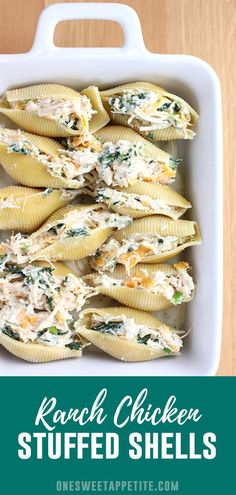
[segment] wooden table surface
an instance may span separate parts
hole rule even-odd
[[[212,65],[220,77],[222,87],[224,114],[224,223],[224,239],[225,243],[224,258],[224,305],[223,336],[221,362],[218,372],[219,375],[236,375],[236,338],[235,334],[236,324],[236,302],[234,298],[236,294],[236,213],[233,209],[236,204],[235,198],[236,192],[236,167],[234,163],[235,142],[236,114],[236,100],[234,92],[234,87],[236,83],[236,66],[235,62],[236,44],[235,28],[236,24],[236,0],[122,0],[127,4],[134,8],[140,17],[145,42],[148,49],[154,52],[165,53],[191,54],[204,59]],[[0,0],[0,53],[17,53],[27,51],[31,48],[38,17],[44,6],[58,2],[39,0]],[[72,21],[58,25],[56,30],[55,43],[61,46],[120,46],[122,42],[122,33],[120,28],[115,24],[104,22],[98,24],[94,21]]]

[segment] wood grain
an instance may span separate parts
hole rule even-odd
[[[145,43],[150,51],[162,53],[179,53],[190,54],[203,58],[214,67],[220,78],[222,87],[224,111],[224,215],[224,241],[225,245],[224,258],[224,307],[223,338],[221,362],[218,375],[236,375],[236,338],[235,334],[236,306],[234,299],[236,295],[236,219],[235,202],[236,190],[236,168],[234,163],[236,116],[236,101],[234,93],[234,88],[236,81],[236,66],[235,62],[236,44],[236,0],[126,0],[127,3],[137,11],[141,21]],[[38,16],[43,7],[56,2],[39,0],[0,0],[1,15],[0,20],[0,53],[17,53],[29,50],[33,41]],[[120,28],[116,25],[103,22],[98,25],[91,21],[63,23],[56,28],[55,43],[64,46],[112,46],[122,44],[122,34]]]

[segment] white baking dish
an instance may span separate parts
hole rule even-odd
[[[99,353],[84,353],[83,359],[60,361],[47,364],[33,365],[19,360],[0,350],[0,375],[144,375],[188,375],[214,375],[218,367],[221,341],[222,303],[222,124],[220,86],[216,74],[208,64],[198,58],[182,55],[162,55],[150,53],[144,46],[140,24],[137,15],[130,7],[120,4],[90,3],[70,4],[55,4],[45,9],[40,17],[32,50],[24,54],[0,56],[0,94],[7,89],[42,82],[57,82],[77,88],[82,88],[92,83],[102,88],[130,81],[145,80],[158,83],[187,100],[200,114],[196,139],[179,144],[179,156],[184,157],[185,194],[193,203],[191,217],[199,222],[203,239],[203,246],[192,248],[186,256],[194,266],[195,277],[197,281],[197,292],[194,301],[187,305],[185,321],[185,329],[191,326],[192,330],[181,356],[143,363],[132,364],[119,362]],[[123,48],[56,48],[53,42],[55,25],[60,21],[70,19],[107,19],[117,21],[124,30],[125,41]]]

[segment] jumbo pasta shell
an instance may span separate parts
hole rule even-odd
[[[92,134],[93,133],[97,131],[106,125],[110,120],[110,118],[108,114],[103,105],[101,98],[100,93],[97,87],[95,86],[90,86],[87,88],[80,92],[82,95],[86,95],[90,100],[92,104],[93,109],[96,110],[96,114],[94,114],[89,124],[89,130]]]
[[[78,238],[68,238],[57,241],[33,255],[31,259],[32,261],[40,259],[44,259],[53,261],[62,260],[77,260],[88,256],[95,252],[98,247],[103,243],[112,231],[112,228],[103,228],[101,229],[95,229],[95,232],[86,237]],[[85,205],[83,206],[69,206],[56,211],[39,230],[33,233],[30,238],[34,242],[37,238],[39,236],[47,231],[53,224],[58,222],[58,220],[63,220],[69,212],[75,210],[83,212],[98,208],[98,205]]]
[[[78,181],[54,176],[48,171],[46,166],[37,158],[29,154],[27,155],[14,152],[9,153],[6,144],[0,143],[0,162],[7,173],[15,180],[24,186],[33,187],[43,187],[62,188],[79,189],[81,186]],[[53,157],[59,157],[59,150],[61,149],[61,145],[57,141],[47,138],[23,132],[22,133],[25,138],[35,146],[42,152]]]
[[[56,210],[68,204],[70,197],[63,195],[61,191],[57,190],[50,190],[49,192],[37,189],[17,186],[11,186],[0,189],[0,229],[13,230],[24,232],[31,232],[39,228],[46,219]]]
[[[130,288],[126,286],[113,286],[108,288],[100,285],[96,287],[100,294],[113,298],[120,303],[139,310],[148,311],[159,311],[173,306],[172,302],[162,295],[157,293],[155,294],[144,289]],[[130,270],[130,278],[141,270],[145,270],[148,275],[160,271],[167,275],[176,274],[177,272],[174,265],[166,264],[152,264],[140,263]],[[127,278],[127,272],[123,266],[117,266],[112,273],[112,278],[122,280]],[[88,283],[95,276],[91,274],[92,275],[87,276]]]
[[[186,136],[183,129],[177,129],[172,126],[165,129],[154,130],[150,131],[140,131],[140,122],[138,119],[134,119],[131,124],[128,124],[128,120],[129,116],[112,113],[108,102],[108,97],[118,94],[124,90],[130,89],[132,90],[143,89],[147,91],[152,91],[162,95],[162,96],[167,97],[174,98],[186,105],[191,115],[191,126],[196,124],[198,117],[197,112],[187,103],[181,98],[168,92],[164,89],[154,84],[147,82],[132,82],[109,89],[101,92],[101,96],[105,109],[108,111],[111,121],[119,125],[124,125],[132,127],[145,137],[153,142],[157,141],[179,139],[192,139],[195,134],[192,130],[188,129],[187,130]]]
[[[136,323],[142,325],[146,325],[153,329],[157,329],[163,323],[153,316],[145,312],[135,310],[130,308],[122,307],[115,307],[111,308],[91,308],[81,312],[81,319],[80,323],[81,325],[78,331],[78,334],[106,353],[120,360],[129,362],[148,361],[169,355],[162,350],[152,350],[146,345],[137,343],[111,335],[103,334],[89,329],[89,315],[96,313],[102,315],[119,315],[123,314],[127,316],[135,319]]]
[[[182,244],[175,249],[161,253],[157,255],[147,256],[145,258],[145,263],[155,263],[167,260],[175,256],[190,246],[201,244],[201,239],[199,227],[195,221],[185,220],[171,220],[164,217],[155,215],[156,216],[151,216],[141,219],[134,220],[134,222],[123,229],[114,233],[113,238],[120,242],[124,239],[128,239],[133,234],[139,233],[144,234],[158,234],[162,236],[176,236],[180,238],[183,237],[191,237],[191,240]]]
[[[143,182],[139,182],[124,189],[116,188],[116,190],[128,195],[137,195],[141,197],[144,196],[153,200],[160,201],[161,203],[160,207],[153,210],[148,208],[145,210],[127,207],[117,204],[112,204],[112,200],[104,200],[110,210],[124,215],[128,215],[134,218],[139,218],[146,217],[153,214],[160,214],[176,220],[185,213],[187,209],[191,208],[191,203],[169,186],[158,184],[154,184]],[[168,209],[168,206],[173,207],[172,209]],[[167,207],[165,210],[165,204]]]
[[[29,362],[36,363],[48,362],[57,360],[82,356],[82,349],[89,344],[82,339],[82,348],[77,350],[72,350],[68,348],[59,348],[51,347],[41,344],[29,343],[25,343],[15,340],[0,332],[0,344],[7,350],[12,354],[17,357]],[[50,266],[54,269],[53,274],[55,276],[59,276],[64,277],[72,273],[77,276],[76,272],[66,265],[60,262],[52,264],[47,263],[38,261],[33,265],[40,266]]]
[[[0,344],[8,351],[15,356],[29,362],[36,363],[40,363],[47,362],[69,358],[78,357],[82,357],[82,350],[72,350],[64,348],[60,348],[50,347],[45,345],[30,343],[25,343],[17,341],[0,332]]]
[[[79,130],[74,130],[65,125],[60,124],[55,120],[39,116],[31,112],[24,110],[10,109],[8,103],[14,101],[22,101],[28,99],[36,99],[42,97],[52,97],[62,99],[75,101],[80,98],[80,93],[68,87],[56,84],[39,84],[9,91],[4,94],[1,101],[0,112],[10,118],[13,122],[27,131],[35,133],[43,136],[60,137],[75,136],[81,134]],[[99,123],[105,125],[103,122],[108,122],[109,118],[103,107],[97,88],[91,87],[88,96],[93,99],[94,108],[97,112],[88,124],[89,129],[99,129]],[[96,115],[95,126],[92,122]]]

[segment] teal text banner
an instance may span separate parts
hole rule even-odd
[[[102,377],[86,378],[39,377],[35,378],[0,378],[1,389],[0,426],[1,430],[0,463],[0,495],[52,495],[78,493],[122,494],[135,493],[175,493],[182,495],[235,493],[236,409],[236,378],[231,377],[197,378],[106,378]]]

